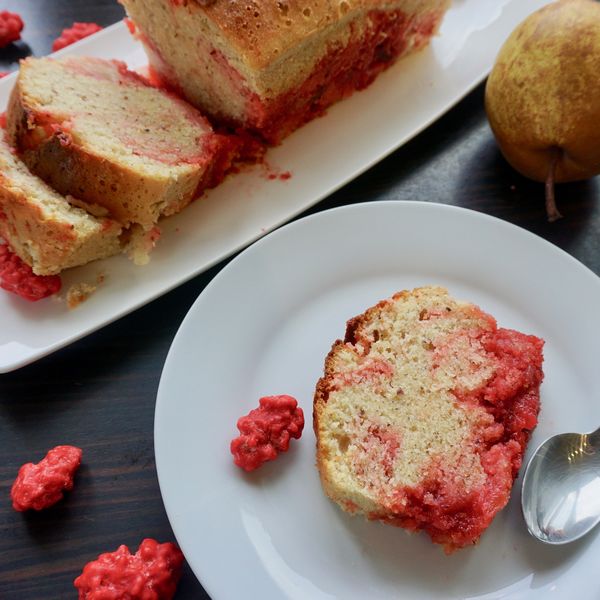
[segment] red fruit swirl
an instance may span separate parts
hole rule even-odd
[[[53,42],[52,49],[55,52],[91,35],[103,29],[101,26],[95,23],[90,23],[74,22],[72,27],[64,29],[59,37]]]

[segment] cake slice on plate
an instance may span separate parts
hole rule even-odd
[[[424,530],[448,552],[477,542],[496,514],[507,504],[531,433],[537,422],[542,377],[542,339],[497,326],[495,319],[472,304],[452,299],[444,288],[426,287],[395,294],[348,322],[345,339],[336,341],[325,361],[324,376],[318,381],[314,401],[314,426],[317,438],[317,461],[324,492],[345,510],[415,531]]]

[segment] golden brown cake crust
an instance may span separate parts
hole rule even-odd
[[[445,3],[435,0],[315,0],[310,2],[295,0],[261,2],[257,0],[216,0],[207,6],[202,6],[203,2],[188,0],[188,9],[204,11],[228,39],[231,46],[236,48],[246,59],[247,63],[257,69],[263,68],[277,59],[312,35],[337,24],[341,21],[351,18],[358,13],[373,10],[401,10],[408,13],[418,10],[436,8]]]

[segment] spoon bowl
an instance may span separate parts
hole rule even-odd
[[[523,515],[529,532],[542,542],[557,545],[564,544],[577,540],[594,528],[600,521],[600,429],[590,433],[565,433],[553,436],[542,443],[534,453],[527,466],[524,474],[521,499]]]

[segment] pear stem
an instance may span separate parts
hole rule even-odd
[[[557,207],[555,199],[555,173],[557,164],[560,157],[561,151],[558,147],[553,153],[549,167],[549,171],[545,183],[545,204],[548,222],[553,222],[563,217]]]

